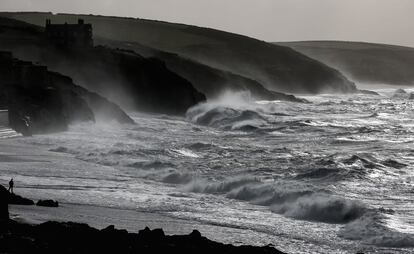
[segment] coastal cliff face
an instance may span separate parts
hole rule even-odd
[[[356,92],[356,86],[338,71],[290,48],[269,43],[244,36],[211,29],[179,24],[139,19],[85,15],[40,13],[2,13],[1,15],[41,26],[48,17],[56,22],[76,22],[78,18],[85,19],[94,26],[94,35],[100,39],[111,40],[117,42],[124,42],[130,44],[137,43],[150,48],[170,53],[176,54],[185,59],[189,59],[195,62],[256,81],[268,89],[279,92],[296,93],[317,93],[327,91],[341,93]],[[190,74],[188,70],[181,69],[180,74],[185,73]]]
[[[163,51],[151,48],[138,43],[124,42],[119,42],[107,39],[99,38],[97,42],[104,45],[110,45],[111,47],[120,48],[136,52],[141,55],[153,58],[162,59],[170,70],[178,74],[191,82],[196,89],[205,94],[208,99],[214,99],[227,92],[249,92],[252,98],[259,100],[278,100],[298,102],[303,102],[303,100],[292,95],[276,92],[265,88],[262,84],[255,80],[227,71],[221,70],[181,56],[177,54]]]
[[[101,46],[87,49],[73,49],[65,51],[57,50],[52,50],[42,51],[42,56],[39,60],[71,76],[80,86],[96,91],[117,102],[122,106],[131,110],[179,115],[184,115],[187,110],[198,103],[206,100],[205,95],[197,91],[190,82],[168,69],[163,61],[161,61],[156,58],[145,58],[133,52],[109,48]]]
[[[152,58],[145,58],[133,52],[100,46],[96,47],[76,47],[62,48],[58,47],[48,40],[42,28],[8,18],[0,18],[0,50],[9,50],[18,58],[40,63],[47,66],[52,70],[72,78],[74,83],[89,90],[96,92],[125,108],[129,110],[182,115],[191,107],[206,99],[204,95],[196,90],[189,81],[169,70],[162,61]]]
[[[13,58],[11,52],[0,52],[0,89],[0,97],[4,99],[9,111],[9,123],[12,128],[25,135],[62,131],[66,130],[69,124],[76,122],[95,121],[95,116],[94,112],[103,112],[97,105],[109,109],[104,111],[107,118],[115,120],[121,123],[133,123],[132,119],[116,105],[99,96],[73,84],[71,79],[58,73],[48,71],[46,66],[33,65],[31,62],[21,61]]]

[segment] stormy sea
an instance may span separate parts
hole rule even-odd
[[[190,108],[184,117],[128,112],[137,125],[122,125],[115,123],[87,123],[73,124],[67,132],[21,138],[8,129],[0,132],[2,171],[0,182],[6,184],[12,175],[16,181],[15,189],[24,196],[35,198],[48,197],[62,202],[62,210],[71,209],[66,215],[49,210],[32,212],[32,220],[55,219],[82,221],[95,225],[106,225],[110,222],[135,230],[146,223],[165,228],[171,233],[185,231],[186,227],[197,228],[210,239],[233,244],[270,245],[289,253],[353,253],[359,252],[412,253],[414,244],[414,100],[409,100],[407,94],[390,89],[376,90],[380,95],[365,95],[361,94],[302,96],[308,103],[298,103],[282,101],[255,101],[246,93],[229,93]],[[17,219],[22,213],[31,214],[25,210],[42,208],[11,208],[11,216]],[[89,217],[87,212],[76,213],[76,209],[94,210]],[[144,221],[137,219],[142,214],[152,219]]]

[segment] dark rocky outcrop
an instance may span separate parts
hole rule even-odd
[[[59,205],[58,201],[50,200],[39,200],[36,204],[36,206],[51,207],[59,207]]]
[[[9,201],[9,193],[6,188],[1,185],[0,186],[0,222],[9,219],[8,205]]]
[[[9,204],[22,205],[34,205],[34,201],[15,194],[10,194],[9,197]]]
[[[47,66],[52,70],[70,77],[74,80],[65,83],[75,83],[80,86],[103,96],[127,109],[151,112],[183,115],[188,108],[207,98],[195,89],[189,81],[169,70],[163,62],[154,58],[146,58],[134,53],[101,46],[94,47],[68,48],[59,48],[47,39],[42,27],[38,27],[19,21],[0,17],[0,50],[11,51],[18,58],[40,63]],[[94,110],[95,116],[100,112],[112,112],[102,100],[96,101],[96,97],[88,96],[84,99],[91,108],[102,108],[102,110]]]
[[[269,246],[262,247],[246,246],[235,246],[212,241],[202,236],[197,230],[188,235],[175,235],[169,236],[165,235],[162,229],[151,230],[147,228],[136,233],[129,233],[125,230],[119,230],[112,226],[99,230],[91,227],[85,224],[71,223],[48,222],[38,225],[27,225],[10,220],[0,222],[0,253],[7,253],[106,253],[209,253],[224,253],[229,254],[233,253],[237,254],[248,253],[272,253],[276,254],[283,253]]]
[[[121,230],[117,229],[112,225],[100,230],[91,227],[86,224],[67,222],[55,222],[51,221],[36,225],[31,225],[17,222],[9,219],[8,204],[12,195],[8,192],[6,188],[0,185],[0,253],[101,253],[209,253],[207,254],[216,253],[269,253],[280,254],[281,252],[269,246],[262,247],[246,246],[235,246],[212,241],[202,236],[199,231],[195,230],[188,235],[166,235],[162,229],[157,229],[151,230],[147,227],[137,233],[130,233],[125,230]],[[38,203],[47,204],[47,206],[58,203],[52,200],[38,201]]]
[[[30,62],[14,59],[10,52],[0,52],[0,89],[1,97],[5,99],[5,103],[9,111],[9,125],[17,131],[25,135],[29,135],[37,133],[47,133],[66,130],[69,124],[74,122],[95,121],[95,114],[104,114],[107,119],[113,119],[121,123],[133,123],[132,119],[116,105],[98,95],[78,86],[74,85],[71,79],[58,73],[48,71],[47,67],[43,66],[35,65]]]
[[[74,50],[69,54],[73,57],[66,57],[68,65],[62,67],[62,71],[65,70],[85,86],[98,91],[103,91],[107,90],[114,94],[115,86],[117,90],[114,98],[126,107],[136,110],[151,112],[183,115],[190,107],[195,105],[200,102],[205,101],[206,97],[195,89],[190,82],[171,71],[167,68],[164,62],[155,58],[145,58],[133,52],[112,49],[107,47],[98,46],[88,50]],[[93,72],[82,72],[82,69],[87,70],[93,70]],[[99,64],[99,69],[94,66]],[[50,61],[49,58],[44,61]]]
[[[0,185],[0,206],[3,207],[4,202],[5,203],[7,204],[26,205],[34,205],[34,202],[31,200],[15,194],[14,193],[10,193],[4,186]],[[3,208],[0,209],[4,212],[0,212],[0,214],[5,214],[4,209],[5,208]]]

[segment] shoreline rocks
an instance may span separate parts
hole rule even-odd
[[[0,252],[5,253],[121,253],[227,253],[231,254],[256,253],[266,253],[281,254],[283,253],[272,247],[268,246],[261,247],[251,246],[237,246],[216,242],[204,237],[196,230],[187,235],[165,235],[162,229],[157,229],[151,230],[147,228],[136,233],[130,233],[125,230],[120,230],[111,225],[101,230],[91,227],[86,224],[67,222],[55,222],[51,221],[37,225],[32,225],[20,223],[12,220],[0,221]]]
[[[51,207],[59,207],[59,205],[58,201],[50,200],[39,200],[36,204],[36,206]]]

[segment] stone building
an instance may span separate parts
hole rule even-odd
[[[50,41],[54,44],[60,47],[70,48],[83,47],[93,47],[92,28],[92,24],[85,24],[83,19],[79,19],[77,24],[52,24],[50,19],[47,19],[46,22],[45,32],[48,39]]]

